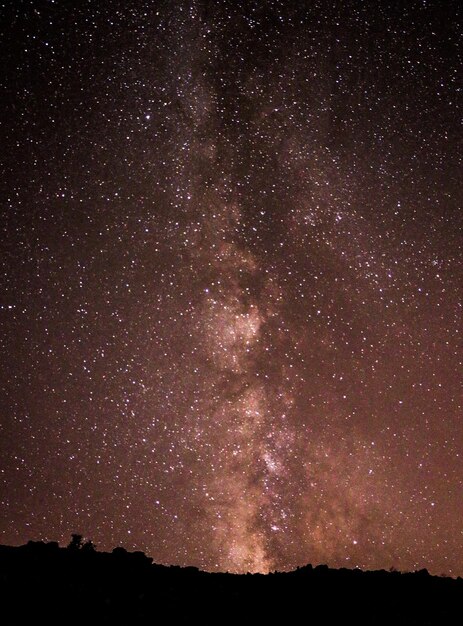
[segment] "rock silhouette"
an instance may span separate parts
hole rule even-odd
[[[22,547],[0,546],[0,623],[5,626],[28,624],[108,624],[231,623],[246,620],[269,624],[361,624],[442,625],[458,623],[463,597],[463,580],[432,576],[425,570],[409,573],[390,571],[333,570],[324,565],[314,567],[307,565],[292,572],[244,575],[203,572],[194,567],[165,566],[153,564],[153,560],[141,552],[128,552],[119,546],[110,553],[97,551],[91,542],[83,543],[82,536],[74,535],[68,548],[60,548],[57,543],[30,542]]]

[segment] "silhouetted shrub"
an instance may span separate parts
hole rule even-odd
[[[96,551],[95,547],[92,541],[88,540],[82,546],[82,552],[85,553],[92,553]]]
[[[83,544],[83,539],[82,535],[78,534],[72,534],[70,543],[68,545],[68,549],[72,551],[76,551],[81,549]]]

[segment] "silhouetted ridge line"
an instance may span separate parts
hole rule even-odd
[[[441,624],[454,623],[452,616],[461,608],[463,597],[463,580],[431,576],[425,569],[412,573],[380,570],[368,571],[329,568],[325,565],[299,567],[293,572],[244,575],[225,573],[208,573],[193,567],[165,566],[156,564],[142,552],[129,552],[119,546],[110,553],[97,551],[91,542],[83,543],[81,535],[74,535],[68,548],[60,548],[57,543],[30,542],[20,547],[0,546],[0,590],[2,623],[9,625],[36,623],[44,618],[49,623],[123,624],[219,622],[223,619],[240,619],[246,615],[268,623],[287,623],[304,615],[309,617],[316,613],[322,616],[325,623],[388,624]]]

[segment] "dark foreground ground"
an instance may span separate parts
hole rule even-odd
[[[19,624],[175,624],[179,623],[198,624],[246,623],[269,624],[339,624],[430,625],[463,624],[463,578],[453,579],[430,576],[425,570],[409,574],[382,571],[364,572],[357,570],[332,570],[323,565],[313,568],[309,565],[293,572],[262,575],[209,574],[192,568],[166,567],[152,564],[152,560],[141,553],[129,553],[118,547],[111,553],[96,552],[90,547],[59,548],[56,543],[29,542],[25,547],[0,546],[0,624],[7,626]]]

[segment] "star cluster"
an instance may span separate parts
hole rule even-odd
[[[287,570],[308,562],[361,568],[392,567],[463,576],[462,276],[461,3],[432,0],[343,2],[228,1],[39,1],[1,3],[2,205],[0,337],[0,542],[15,544],[39,538],[66,542],[71,532],[80,532],[105,550],[117,545],[145,551],[158,562],[237,572]]]

